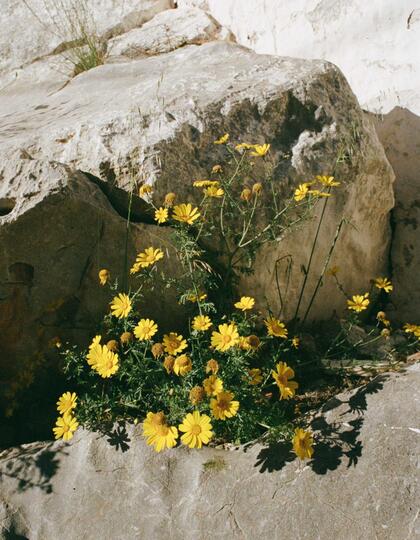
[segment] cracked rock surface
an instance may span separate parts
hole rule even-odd
[[[29,538],[33,540],[72,540],[76,538],[118,540],[170,538],[176,540],[282,538],[352,540],[380,539],[395,540],[416,538],[420,531],[418,516],[419,495],[417,470],[420,432],[418,424],[420,375],[419,366],[414,365],[404,373],[382,375],[357,390],[340,394],[328,402],[312,421],[318,440],[313,460],[300,465],[286,445],[266,446],[259,444],[227,451],[208,448],[201,450],[175,449],[156,454],[142,439],[140,426],[126,430],[121,427],[108,437],[80,430],[71,443],[34,443],[0,453],[0,539]]]

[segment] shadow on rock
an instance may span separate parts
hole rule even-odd
[[[367,408],[367,396],[376,393],[382,389],[388,375],[380,375],[363,387],[358,389],[346,399],[335,397],[328,401],[317,415],[311,421],[309,425],[314,434],[314,454],[308,464],[316,474],[324,475],[329,471],[337,469],[341,464],[345,463],[347,467],[353,467],[357,465],[359,459],[362,455],[363,445],[359,437],[363,425],[365,412]],[[296,456],[293,452],[291,442],[285,441],[271,444],[261,450],[257,457],[256,467],[260,467],[261,473],[281,470],[287,462],[295,461]],[[337,407],[342,410],[333,412]]]
[[[107,432],[104,434],[108,437],[107,441],[111,446],[115,447],[116,451],[126,452],[129,448],[129,444],[131,441],[129,437],[124,423],[121,422],[116,425],[114,429]]]
[[[60,455],[67,455],[63,448],[52,448],[54,443],[51,443],[46,446],[43,444],[33,446],[32,444],[30,448],[18,447],[4,452],[0,454],[0,482],[7,477],[18,480],[18,491],[24,491],[31,488],[38,488],[47,493],[52,493],[53,489],[51,480],[58,471],[60,459]]]

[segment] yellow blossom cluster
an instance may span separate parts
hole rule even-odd
[[[75,409],[77,405],[77,396],[75,392],[69,392],[69,391],[62,394],[57,403],[57,409],[60,415],[57,419],[55,427],[53,428],[53,432],[56,439],[62,438],[65,441],[69,441],[73,436],[79,424],[73,414],[73,409]]]

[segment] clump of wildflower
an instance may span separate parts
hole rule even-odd
[[[228,350],[237,344],[239,340],[239,334],[236,325],[233,323],[227,324],[226,323],[218,325],[218,332],[213,330],[211,338],[211,345],[219,351],[224,352]]]
[[[239,409],[239,401],[233,400],[234,396],[233,393],[226,391],[222,391],[217,394],[216,397],[210,400],[210,407],[213,415],[216,419],[221,420],[225,420],[232,417],[236,415]]]
[[[301,460],[310,459],[312,456],[314,451],[313,448],[313,438],[311,433],[300,428],[296,428],[294,434],[292,442],[293,444],[293,449],[296,454]]]
[[[106,345],[102,347],[100,346],[95,350],[94,359],[94,363],[92,364],[92,368],[97,371],[99,375],[103,378],[109,378],[117,372],[119,368],[119,359],[118,355],[112,352]]]
[[[111,276],[109,270],[105,269],[101,269],[98,274],[100,285],[104,286],[105,285],[109,282]]]
[[[198,315],[194,317],[192,324],[192,328],[196,331],[205,331],[209,329],[212,325],[212,323],[209,317],[205,315]]]
[[[185,434],[181,436],[182,443],[192,448],[201,448],[203,444],[208,444],[212,437],[213,437],[212,426],[210,419],[207,415],[201,415],[197,410],[192,413],[188,413],[184,419],[182,424],[179,425],[179,430]]]
[[[387,293],[391,292],[393,290],[393,286],[390,280],[389,280],[385,277],[379,277],[374,280],[375,287],[379,289],[383,290]]]
[[[174,207],[172,216],[174,220],[191,225],[193,225],[196,220],[200,217],[200,213],[197,207],[193,208],[190,203],[186,204],[184,203]]]
[[[111,311],[112,315],[118,318],[126,318],[130,312],[132,308],[132,304],[130,299],[128,295],[124,293],[120,293],[111,301]]]
[[[73,417],[70,413],[66,413],[57,418],[56,425],[53,429],[54,434],[56,440],[61,438],[65,441],[69,441],[73,437],[74,433],[77,429],[78,425],[79,425],[75,417]]]
[[[134,330],[134,335],[141,341],[149,340],[156,334],[158,330],[158,326],[153,320],[149,319],[141,319],[138,323]]]
[[[215,375],[211,375],[203,381],[203,386],[207,396],[215,396],[220,393],[223,389],[223,381]]]
[[[283,362],[279,362],[276,366],[276,371],[272,370],[272,375],[279,389],[280,393],[280,399],[284,399],[287,400],[294,396],[297,388],[299,387],[297,381],[289,380],[294,378],[295,374],[293,369]]]
[[[155,212],[155,216],[154,217],[155,221],[159,224],[163,224],[163,223],[167,222],[168,218],[168,209],[163,207],[159,207]]]
[[[173,369],[173,370],[175,374],[180,376],[184,376],[192,370],[192,363],[190,357],[185,354],[183,354],[176,357],[174,362]]]
[[[62,394],[57,402],[57,409],[60,414],[70,413],[77,405],[77,396],[75,392],[66,392]]]
[[[264,322],[267,329],[268,335],[282,338],[286,339],[288,335],[288,331],[284,323],[273,317],[268,317]]]
[[[163,345],[166,352],[171,355],[176,355],[183,351],[187,346],[187,341],[183,337],[183,336],[174,332],[169,333],[163,336]]]
[[[255,303],[255,302],[254,298],[245,296],[242,296],[240,300],[234,304],[234,307],[243,311],[249,310],[253,308]]]
[[[148,412],[146,418],[143,423],[143,434],[145,435],[147,444],[154,447],[155,451],[159,452],[167,448],[171,448],[175,446],[178,438],[178,431],[176,427],[172,427],[167,424],[164,414],[161,412],[158,413]]]
[[[348,308],[348,309],[352,310],[356,312],[361,312],[367,309],[367,308],[370,303],[369,297],[369,293],[366,293],[362,295],[354,295],[351,300],[347,300]]]

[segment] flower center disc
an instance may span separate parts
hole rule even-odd
[[[194,435],[198,435],[200,434],[202,430],[200,425],[196,424],[194,425],[193,425],[191,429],[191,433]]]

